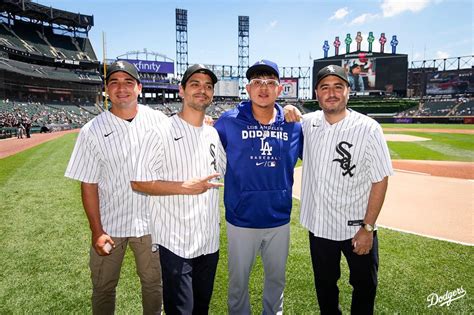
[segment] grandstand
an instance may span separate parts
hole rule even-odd
[[[451,99],[445,99],[447,100],[434,101],[430,101],[422,102],[418,112],[418,116],[448,116],[448,115],[452,110],[456,104],[456,101]]]
[[[417,106],[401,112],[396,115],[400,117],[402,116],[409,117],[411,116],[416,117],[420,117],[424,116],[429,117],[435,117],[472,116],[473,114],[474,103],[474,99],[466,98],[462,97],[457,99],[449,98],[434,98],[422,99]]]
[[[83,125],[98,113],[93,107],[87,106],[97,104],[103,87],[99,68],[100,64],[88,37],[88,33],[94,24],[92,16],[69,12],[48,7],[30,1],[4,0],[0,4],[0,101],[0,126],[2,135],[11,134],[19,124],[32,124],[32,132],[39,131],[42,126],[49,130],[76,128]]]
[[[93,112],[86,108],[65,104],[45,104],[38,102],[18,102],[7,100],[3,100],[0,104],[0,139],[6,138],[16,135],[17,127],[21,124],[25,125],[30,124],[32,133],[43,131],[52,131],[72,129],[81,127],[98,114]]]
[[[471,118],[474,113],[474,97],[463,97],[455,98],[449,97],[427,98],[407,98],[379,97],[355,98],[349,99],[348,107],[366,115],[370,116],[380,122],[386,123],[403,122],[434,123],[474,123]],[[303,113],[318,110],[319,106],[316,100],[302,102]],[[402,118],[410,118],[408,119],[400,119]]]
[[[414,107],[418,107],[418,99],[387,97],[359,97],[355,98],[350,98],[347,106],[361,113],[371,116],[376,116],[380,115],[385,116],[393,116],[400,112],[405,111]],[[318,101],[312,100],[314,101],[306,101],[302,103],[305,112],[313,111],[319,109]]]
[[[88,33],[93,25],[93,16],[84,15],[51,8],[33,2],[13,0],[3,0],[0,5],[0,98],[26,102],[65,102],[81,104],[89,103],[94,105],[99,97],[102,85],[99,69],[99,62],[88,38]]]
[[[451,114],[455,116],[474,116],[474,101],[472,98],[471,100],[467,99],[461,99],[459,103],[454,107]]]

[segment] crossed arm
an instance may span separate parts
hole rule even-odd
[[[150,195],[162,196],[169,195],[195,195],[203,193],[212,188],[222,187],[223,183],[212,182],[211,180],[220,177],[219,172],[205,177],[187,180],[188,181],[163,181],[159,180],[151,181],[132,181],[131,184],[133,190]]]

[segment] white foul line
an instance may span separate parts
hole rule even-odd
[[[383,225],[378,225],[377,223],[377,226],[392,230],[399,232],[411,234],[415,235],[429,238],[438,240],[445,241],[462,245],[470,246],[474,246],[474,243],[469,243],[457,241],[439,237],[434,236],[426,234],[418,233],[401,229],[391,227]]]
[[[396,171],[400,172],[413,174],[420,175],[431,176],[431,174],[427,173],[418,172],[405,170],[399,169],[394,169],[394,171]]]

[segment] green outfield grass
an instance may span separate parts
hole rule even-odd
[[[438,160],[474,162],[474,136],[470,134],[441,133],[417,131],[390,131],[390,128],[417,129],[447,129],[470,130],[474,130],[474,125],[454,124],[382,124],[385,133],[396,134],[403,134],[416,136],[431,139],[428,141],[404,142],[390,141],[388,143],[392,159],[432,160]]]
[[[79,183],[62,177],[77,135],[70,134],[0,161],[0,280],[0,314],[31,313],[48,314],[91,313],[90,302],[91,283],[88,265],[90,234],[87,221],[81,205]],[[469,314],[474,312],[474,247],[455,244],[397,232],[386,229],[379,229],[380,257],[379,286],[376,304],[377,313],[389,314],[442,313]],[[292,314],[317,314],[318,310],[315,295],[308,243],[308,233],[298,224],[299,204],[295,199],[291,225],[291,245],[287,271],[287,286],[285,292],[285,312]],[[139,281],[134,268],[133,258],[129,252],[126,256],[118,289],[117,308],[119,314],[141,314]],[[227,266],[225,224],[222,224],[221,252],[211,309],[212,314],[226,314]],[[259,259],[251,276],[250,291],[253,314],[261,313],[262,278],[264,273]],[[466,296],[446,306],[428,308],[427,296],[432,293],[441,295],[461,287],[467,292]],[[347,266],[344,266],[340,283],[342,307],[345,313],[349,312],[351,288],[348,284]]]
[[[400,134],[411,135],[431,139],[427,141],[404,142],[394,141],[389,141],[388,145],[392,159],[432,160],[447,161],[459,161],[474,162],[474,135],[465,134],[443,133],[404,131],[398,131],[396,132],[388,132],[391,134]]]

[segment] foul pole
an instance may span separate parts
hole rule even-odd
[[[107,89],[107,83],[105,79],[107,75],[106,55],[106,41],[105,32],[102,32],[103,44],[103,64],[104,82],[104,110],[108,111],[108,103],[107,98],[108,100],[107,94],[108,96]]]

